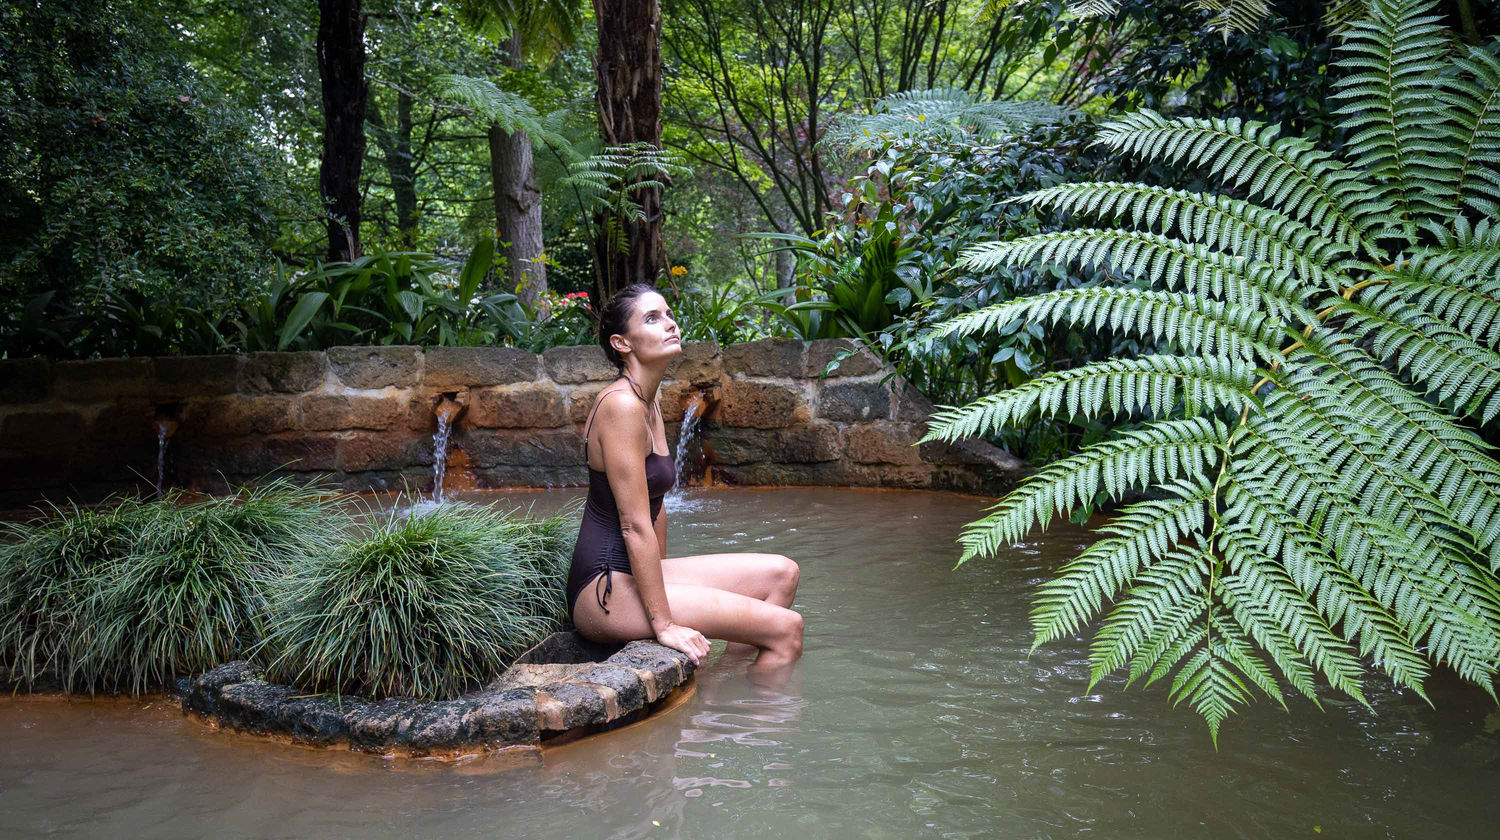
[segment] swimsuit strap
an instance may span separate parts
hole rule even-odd
[[[633,379],[629,375],[622,372],[616,380],[623,377],[631,386],[631,390],[648,408],[648,414],[645,421],[649,437],[651,441],[650,454],[655,454],[655,440],[654,429],[651,424],[650,411],[654,410],[659,417],[659,398],[654,406],[642,397],[638,387]],[[595,403],[587,419],[583,443],[586,468],[588,465],[588,444],[591,431],[592,423],[603,400],[599,398]]]

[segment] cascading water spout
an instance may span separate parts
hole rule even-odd
[[[701,393],[695,393],[690,398],[684,410],[684,414],[678,438],[676,455],[674,460],[676,473],[679,479],[677,484],[669,495],[680,495],[685,483],[683,477],[688,461],[689,444],[697,429],[706,407],[706,401]]]
[[[438,427],[434,437],[434,480],[432,501],[436,504],[443,503],[443,488],[447,465],[448,447],[455,419],[464,410],[464,405],[458,401],[445,396],[437,406],[436,415]]]
[[[154,423],[157,435],[158,450],[156,466],[157,470],[155,489],[157,497],[164,495],[165,483],[165,469],[168,441],[177,428],[177,420],[165,417],[158,417]]]

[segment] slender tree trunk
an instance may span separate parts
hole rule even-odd
[[[774,251],[775,265],[776,285],[779,290],[792,287],[795,281],[796,257],[790,249],[783,248]],[[777,230],[782,233],[787,233],[792,229],[793,223],[790,219],[776,218],[773,222]]]
[[[506,254],[509,285],[528,306],[534,306],[547,287],[546,266],[537,260],[544,251],[541,197],[535,183],[535,171],[531,138],[524,132],[507,133],[495,123],[488,129],[496,221],[496,233]],[[521,37],[518,31],[505,45],[507,56],[504,62],[513,69],[523,66]]]
[[[415,247],[418,236],[418,221],[415,162],[412,150],[413,121],[412,116],[413,98],[404,91],[397,91],[397,121],[394,131],[385,122],[374,100],[367,102],[367,113],[370,123],[377,127],[376,140],[382,151],[391,183],[397,214],[397,226],[402,247],[410,249]]]
[[[365,54],[363,40],[364,21],[359,0],[319,0],[319,22],[317,49],[324,117],[324,146],[320,172],[320,190],[327,218],[329,260],[349,260],[359,254],[360,196],[359,185],[366,144],[364,125],[368,86],[364,76]]]
[[[662,64],[659,43],[661,18],[658,0],[594,0],[599,47],[596,63],[598,110],[603,141],[610,146],[641,142],[661,147],[661,118]],[[632,195],[644,212],[644,222],[603,212],[595,217],[597,237],[593,245],[596,300],[605,300],[619,288],[637,282],[655,284],[666,264],[662,233],[662,206],[660,190],[641,188]]]

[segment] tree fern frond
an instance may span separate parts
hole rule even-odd
[[[979,555],[989,556],[1021,539],[1036,525],[1046,528],[1054,514],[1066,512],[1093,499],[1101,485],[1110,497],[1117,500],[1128,490],[1161,483],[1180,476],[1204,473],[1218,460],[1229,433],[1222,422],[1205,418],[1155,422],[1089,447],[1075,455],[1053,462],[1028,479],[989,510],[985,517],[966,526],[959,540],[964,549],[959,564]]]
[[[1494,626],[1485,626],[1477,614],[1493,608],[1484,592],[1474,590],[1459,565],[1447,562],[1437,546],[1416,546],[1403,531],[1359,504],[1344,479],[1320,473],[1322,466],[1307,448],[1288,438],[1289,430],[1276,424],[1269,411],[1250,420],[1247,441],[1255,441],[1260,456],[1256,471],[1273,484],[1283,484],[1289,474],[1310,486],[1301,503],[1302,512],[1323,524],[1320,536],[1330,548],[1330,555],[1403,626],[1413,628],[1412,638],[1425,640],[1435,658],[1450,663],[1461,676],[1488,687],[1500,656],[1500,637]]]
[[[1411,305],[1417,307],[1493,350],[1500,350],[1500,247],[1493,253],[1497,264],[1491,269],[1493,279],[1474,279],[1483,276],[1478,272],[1468,272],[1460,269],[1444,270],[1429,260],[1420,260],[1406,263],[1378,273],[1377,278],[1385,283],[1392,294],[1400,295]]]
[[[1034,262],[1106,266],[1119,276],[1146,278],[1151,284],[1173,289],[1180,286],[1191,295],[1218,298],[1232,304],[1266,309],[1279,318],[1310,322],[1314,316],[1295,302],[1303,297],[1296,275],[1261,261],[1226,254],[1203,245],[1187,243],[1154,233],[1123,230],[1084,229],[1040,234],[1007,241],[974,246],[964,252],[963,265],[986,269],[1001,264],[1024,264]]]
[[[1216,640],[1212,631],[1214,625],[1220,623],[1212,613],[1208,623],[1210,628],[1205,638],[1206,643],[1178,671],[1174,678],[1169,696],[1175,706],[1186,700],[1204,718],[1216,748],[1218,730],[1237,705],[1246,703],[1249,699],[1249,691],[1243,682],[1235,675],[1225,649],[1222,628]]]
[[[1249,389],[1255,370],[1246,362],[1230,359],[1151,355],[1128,360],[1111,360],[1046,374],[1016,387],[981,398],[961,408],[946,408],[931,415],[924,441],[937,440],[953,441],[965,437],[982,436],[1015,426],[1032,417],[1092,418],[1146,413],[1164,418],[1176,409],[1180,400],[1187,417],[1223,408],[1238,410],[1257,404]]]
[[[1405,371],[1430,394],[1462,415],[1472,416],[1486,424],[1500,412],[1500,354],[1477,343],[1461,332],[1402,302],[1386,288],[1375,287],[1359,300],[1336,299],[1333,305],[1338,313],[1347,316],[1346,326],[1358,339],[1369,341],[1375,354]]]
[[[1103,677],[1128,663],[1132,664],[1126,687],[1154,669],[1164,655],[1188,633],[1193,622],[1202,618],[1209,604],[1204,584],[1209,569],[1201,549],[1193,546],[1168,552],[1137,575],[1129,591],[1117,601],[1090,644],[1090,691]]]
[[[1455,58],[1454,64],[1464,75],[1454,75],[1441,79],[1444,89],[1441,96],[1452,109],[1452,118],[1457,124],[1453,156],[1461,162],[1452,181],[1456,208],[1464,206],[1490,217],[1500,216],[1500,59],[1485,49],[1470,46],[1467,56]]]
[[[1319,362],[1337,370],[1341,386],[1341,404],[1347,412],[1372,425],[1381,442],[1380,454],[1418,478],[1438,502],[1448,507],[1449,515],[1472,532],[1478,548],[1489,555],[1491,571],[1500,568],[1500,466],[1486,453],[1487,446],[1474,434],[1458,427],[1358,348],[1350,337],[1335,333],[1325,338],[1315,332],[1304,339],[1306,352],[1316,355]]]
[[[1200,8],[1217,13],[1209,21],[1208,28],[1228,34],[1240,34],[1254,32],[1270,13],[1270,4],[1264,0],[1195,0],[1194,5]]]
[[[495,123],[508,133],[525,132],[534,143],[540,143],[559,149],[571,148],[571,142],[542,117],[525,97],[502,89],[488,79],[455,74],[437,76],[436,81],[443,95],[473,111],[486,120]]]
[[[1283,503],[1279,487],[1252,475],[1233,473],[1226,487],[1227,510],[1246,528],[1245,539],[1253,539],[1267,556],[1278,557],[1300,593],[1317,608],[1328,628],[1340,627],[1346,640],[1357,640],[1360,656],[1368,656],[1397,683],[1420,693],[1429,667],[1398,620],[1326,552],[1320,537],[1300,521],[1293,508]]]
[[[1431,221],[1423,227],[1436,236],[1438,247],[1415,249],[1418,259],[1413,261],[1412,268],[1419,266],[1441,266],[1444,270],[1436,279],[1450,281],[1459,277],[1487,285],[1493,283],[1500,274],[1500,220],[1500,211],[1494,217],[1481,220],[1477,225],[1471,226],[1461,214],[1451,219],[1452,228]]]
[[[1366,238],[1371,225],[1361,217],[1370,213],[1371,193],[1355,172],[1301,138],[1279,138],[1279,127],[1233,119],[1168,118],[1148,109],[1108,123],[1101,128],[1099,142],[1119,151],[1138,154],[1150,160],[1173,164],[1191,163],[1203,167],[1233,187],[1246,189],[1251,197],[1260,196],[1283,214],[1308,224],[1323,237],[1347,244],[1358,243],[1367,250],[1375,249]]]
[[[1182,239],[1223,252],[1265,262],[1279,270],[1297,273],[1311,283],[1331,288],[1352,284],[1337,267],[1349,253],[1349,244],[1329,240],[1312,229],[1269,208],[1215,194],[1195,193],[1141,184],[1097,182],[1058,185],[1018,196],[1010,200],[1103,219],[1126,218],[1136,227],[1166,236],[1174,233]]]
[[[1434,0],[1398,0],[1390,3],[1373,2],[1366,17],[1353,23],[1338,50],[1344,56],[1336,65],[1352,73],[1337,82],[1331,98],[1347,102],[1334,113],[1344,116],[1341,126],[1349,135],[1347,152],[1381,190],[1390,192],[1399,216],[1408,224],[1426,213],[1452,213],[1456,196],[1452,194],[1450,161],[1437,158],[1448,149],[1432,142],[1435,121],[1441,123],[1440,112],[1435,107],[1435,72],[1441,69],[1440,52],[1445,46],[1440,18],[1431,14]]]
[[[1235,356],[1249,361],[1257,357],[1273,361],[1279,358],[1277,322],[1254,309],[1178,293],[1099,287],[1060,290],[990,306],[955,318],[934,329],[933,339],[998,329],[1016,318],[1074,324],[1126,333],[1134,333],[1160,341],[1175,341],[1190,352]],[[965,262],[972,267],[992,267],[995,263],[985,265],[983,244],[966,252]],[[972,263],[968,254],[977,255]]]
[[[953,141],[996,138],[1017,133],[1038,125],[1060,122],[1077,112],[1070,108],[1033,100],[987,100],[972,92],[954,88],[902,91],[879,99],[868,114],[854,114],[835,118],[824,137],[825,141],[855,150],[879,148],[894,139],[904,137],[933,137]]]
[[[1313,668],[1322,674],[1331,686],[1366,704],[1359,678],[1362,667],[1357,653],[1335,634],[1306,594],[1299,590],[1275,555],[1268,556],[1247,532],[1243,524],[1219,531],[1219,544],[1231,573],[1220,579],[1222,602],[1245,632],[1270,655],[1293,688],[1318,705]]]
[[[1163,487],[1176,497],[1169,500],[1139,502],[1129,507],[1099,531],[1109,535],[1095,543],[1061,569],[1056,577],[1043,584],[1033,603],[1031,619],[1035,632],[1034,649],[1047,642],[1076,632],[1081,624],[1091,619],[1141,568],[1164,556],[1179,541],[1201,533],[1205,525],[1205,504],[1213,492],[1212,487],[1200,478],[1196,481],[1171,483]]]

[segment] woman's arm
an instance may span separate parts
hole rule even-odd
[[[708,652],[708,643],[699,632],[673,622],[662,572],[662,543],[649,513],[649,494],[645,472],[645,459],[651,450],[645,434],[645,407],[631,395],[617,397],[621,390],[603,396],[595,426],[598,430],[606,474],[617,508],[632,573],[653,633],[661,643],[687,654],[699,665]]]
[[[654,530],[660,552],[660,557],[664,559],[667,555],[666,540],[667,534],[667,530],[665,510],[665,504],[659,513],[654,523]]]

